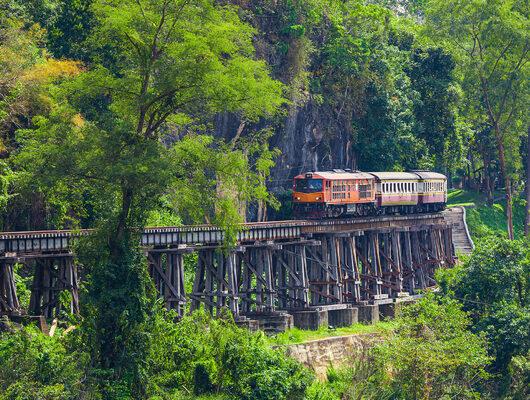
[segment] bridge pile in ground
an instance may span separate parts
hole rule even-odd
[[[192,226],[145,229],[141,237],[150,274],[158,291],[168,307],[180,314],[203,307],[216,316],[225,308],[230,310],[239,323],[264,329],[281,330],[294,324],[303,328],[315,328],[321,325],[349,325],[358,318],[368,320],[377,318],[379,305],[390,311],[404,300],[435,284],[434,272],[437,268],[453,266],[454,262],[451,228],[440,213],[430,214],[317,221],[282,221],[246,224],[238,236],[237,246],[229,249],[223,249],[223,232],[213,226]],[[88,235],[90,231],[44,231],[40,232],[16,232],[0,234],[0,313],[9,315],[32,314],[52,318],[61,311],[60,292],[66,290],[72,293],[69,312],[77,312],[79,308],[78,288],[80,272],[71,245],[79,236]],[[21,263],[34,274],[30,310],[22,310],[17,299],[13,271],[14,263]],[[197,253],[194,283],[190,293],[186,293],[184,282],[184,257],[190,253]]]

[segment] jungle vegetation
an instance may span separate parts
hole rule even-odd
[[[93,227],[96,233],[79,244],[78,255],[87,271],[80,316],[63,316],[76,330],[49,339],[30,327],[19,330],[8,326],[0,339],[0,399],[166,399],[211,396],[248,399],[359,398],[525,398],[528,388],[528,245],[521,236],[530,229],[530,133],[528,116],[529,38],[527,0],[262,0],[240,1],[185,0],[0,0],[0,222],[2,230]],[[370,369],[360,366],[331,374],[328,387],[314,382],[312,374],[271,346],[263,335],[244,332],[227,319],[215,320],[198,313],[174,325],[174,315],[163,310],[152,289],[135,232],[143,226],[209,222],[227,230],[227,247],[245,218],[263,218],[267,210],[285,214],[281,192],[272,193],[275,166],[281,155],[275,145],[297,109],[310,109],[330,130],[321,134],[346,136],[352,165],[364,170],[398,170],[428,168],[442,172],[461,190],[483,193],[485,208],[502,207],[501,231],[483,229],[478,249],[460,268],[440,276],[443,292],[418,303],[399,320],[391,341],[375,349]],[[219,115],[230,115],[235,127],[220,135]],[[20,277],[21,298],[25,281]]]

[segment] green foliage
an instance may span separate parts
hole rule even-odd
[[[33,327],[28,327],[12,333],[3,332],[0,336],[0,400],[28,400],[37,398],[46,400],[65,399],[77,398],[83,390],[84,369],[88,361],[87,354],[70,351],[67,337],[48,337]]]
[[[265,178],[270,174],[270,168],[275,164],[272,160],[276,153],[269,150],[267,144],[248,142],[241,151],[219,142],[215,142],[212,136],[206,136],[188,135],[174,145],[171,150],[172,169],[178,172],[169,185],[169,198],[179,215],[183,216],[184,220],[189,223],[201,223],[208,222],[224,228],[227,235],[227,242],[232,243],[235,233],[239,228],[237,224],[244,221],[244,206],[251,201],[263,201],[274,206],[275,200],[267,191],[265,184]],[[250,166],[250,160],[254,160],[254,165]]]
[[[0,161],[0,210],[4,210],[7,205],[9,200],[12,195],[10,193],[10,187],[12,182],[15,178],[15,175],[9,167],[4,161]]]
[[[454,397],[461,398],[476,398],[477,385],[488,376],[484,369],[489,362],[482,338],[468,331],[471,321],[458,302],[447,298],[438,298],[433,295],[429,295],[405,309],[403,315],[396,320],[397,326],[394,336],[374,348],[373,359],[375,371],[368,379],[370,398],[433,399]]]
[[[148,331],[155,310],[154,293],[148,275],[146,262],[140,249],[138,235],[127,232],[123,240],[110,246],[105,246],[109,236],[116,230],[115,225],[102,226],[94,235],[81,242],[78,250],[79,258],[88,268],[87,292],[82,300],[83,308],[82,313],[84,317],[80,330],[85,348],[90,352],[95,368],[91,373],[97,376],[96,386],[106,399],[121,398],[123,392],[130,397],[141,398],[145,396],[145,388],[147,384],[147,363],[146,356],[149,352],[152,341]]]
[[[492,236],[497,236],[506,237],[505,201],[502,199],[502,195],[495,193],[496,199],[492,205],[488,205],[486,194],[472,191],[459,190],[450,190],[448,194],[448,206],[462,206],[466,207],[466,220],[471,235],[474,240],[478,240]],[[524,233],[524,223],[525,209],[523,201],[516,199],[513,204],[514,224],[515,238],[522,238]]]
[[[224,320],[220,319],[214,320],[202,313],[197,312],[190,316],[186,317],[177,324],[173,323],[171,314],[164,316],[160,313],[150,328],[155,340],[151,351],[149,373],[151,377],[149,389],[152,394],[170,393],[183,388],[196,394],[215,393],[225,393],[229,398],[240,399],[303,399],[305,391],[312,379],[311,375],[297,363],[284,355],[278,350],[273,350],[268,344],[263,333],[251,333],[244,329],[237,327],[230,319]]]
[[[306,400],[341,400],[351,386],[353,373],[350,367],[338,369],[329,368],[327,374],[327,382],[314,382],[308,389],[306,395]]]
[[[229,243],[235,229],[229,230],[240,219],[237,206],[237,195],[244,194],[243,200],[267,198],[263,180],[272,165],[272,153],[265,147],[252,144],[247,156],[256,159],[255,171],[262,179],[250,174],[248,160],[240,150],[216,154],[208,148],[212,141],[207,137],[189,136],[180,144],[178,132],[205,130],[203,122],[217,112],[233,112],[250,121],[275,112],[283,103],[282,84],[269,78],[266,64],[253,58],[252,29],[240,21],[234,9],[199,0],[193,2],[167,1],[94,2],[93,11],[98,23],[91,41],[113,47],[114,51],[110,58],[90,60],[97,64],[67,82],[49,88],[55,102],[48,115],[35,119],[34,127],[18,132],[17,140],[21,147],[14,162],[21,172],[20,183],[45,196],[57,211],[56,224],[78,223],[81,215],[98,227],[95,235],[82,245],[79,258],[90,271],[84,309],[83,332],[99,375],[99,388],[109,399],[124,396],[145,397],[147,383],[146,366],[152,340],[147,331],[153,304],[146,267],[135,235],[129,229],[142,227],[160,205],[158,200],[162,195],[177,196],[176,203],[198,218],[213,210],[213,222],[227,228]],[[200,158],[192,171],[187,169],[193,147]],[[70,51],[62,45],[57,37],[58,51]],[[206,211],[200,201],[208,201]],[[212,161],[203,155],[216,156]]]
[[[425,50],[417,48],[411,55],[411,63],[408,73],[411,79],[411,84],[420,95],[414,108],[416,123],[414,127],[416,137],[424,140],[429,151],[435,158],[435,168],[441,170],[449,168],[456,170],[459,166],[454,160],[461,160],[463,143],[459,140],[456,125],[456,105],[458,97],[453,81],[453,71],[455,67],[455,60],[441,48],[429,48]]]
[[[484,338],[469,332],[471,320],[461,308],[460,303],[449,298],[428,294],[416,303],[406,307],[403,314],[395,320],[392,334],[365,354],[354,358],[338,370],[330,369],[328,373],[328,383],[324,384],[315,383],[307,390],[307,398],[316,400],[361,399],[443,399],[447,398],[470,399],[479,398],[481,386],[489,376],[485,369],[490,360],[486,353]]]
[[[14,276],[16,287],[17,296],[21,307],[26,310],[29,309],[29,306],[31,294],[32,276],[23,277],[21,273],[21,269],[23,268],[23,264],[16,263],[14,266]]]
[[[120,77],[115,76],[104,86],[120,95],[114,102],[113,109],[128,120],[133,128],[146,136],[158,135],[160,126],[169,118],[198,116],[200,111],[205,116],[221,111],[239,112],[244,118],[252,120],[264,114],[272,114],[283,102],[280,83],[269,78],[266,64],[252,58],[254,51],[251,40],[254,29],[240,21],[233,7],[218,7],[208,0],[198,0],[193,2],[144,0],[140,1],[96,2],[96,12],[101,24],[97,34],[118,51],[116,64],[106,68],[120,69]],[[122,91],[123,87],[135,88],[132,92]]]
[[[88,61],[90,57],[88,43],[87,43],[96,22],[92,8],[93,0],[61,0],[55,17],[47,29],[48,35],[48,47],[55,57],[61,59],[61,58],[74,59]]]
[[[510,400],[522,400],[527,399],[530,395],[530,389],[529,385],[530,379],[530,352],[525,355],[517,356],[513,357],[508,368],[510,380],[506,398]]]
[[[473,0],[430,0],[426,12],[427,20],[426,29],[427,35],[437,43],[441,42],[456,58],[460,76],[466,99],[463,110],[467,118],[475,127],[474,145],[481,156],[486,177],[486,187],[491,191],[491,173],[493,161],[498,159],[498,167],[509,203],[507,205],[507,220],[510,220],[512,191],[517,192],[517,184],[512,185],[512,181],[521,181],[519,176],[524,173],[521,161],[521,137],[525,135],[528,124],[527,107],[530,92],[528,84],[529,64],[530,57],[528,21],[529,15],[528,5],[524,1],[510,0]],[[509,237],[513,238],[513,223],[508,221]]]
[[[522,241],[513,241],[490,237],[479,242],[474,252],[457,271],[449,281],[448,290],[452,291],[455,297],[463,300],[465,309],[471,313],[474,321],[473,329],[478,332],[484,332],[488,340],[490,354],[495,357],[495,368],[504,372],[513,355],[524,355],[529,351],[530,335],[529,299],[530,293],[530,256],[528,245]]]
[[[145,397],[152,399],[292,399],[304,399],[306,390],[310,386],[313,376],[298,363],[284,355],[281,350],[271,348],[263,332],[252,333],[235,325],[230,316],[225,319],[214,319],[199,311],[175,324],[175,314],[162,310],[161,305],[157,305],[143,328],[144,335],[153,339],[143,366],[145,375],[149,377]],[[93,340],[87,332],[93,322],[89,322],[67,335],[61,335],[61,329],[51,338],[32,327],[0,334],[0,399],[19,400],[39,398],[44,399],[122,399],[139,398],[143,395],[131,391],[130,376],[126,374],[117,380],[112,370],[93,368],[94,359],[102,355],[88,353],[87,339]],[[112,298],[127,308],[122,316],[114,316],[120,321],[105,320],[110,332],[116,332],[112,324],[120,324],[122,335],[128,338],[124,345],[141,346],[146,345],[136,341],[134,332],[127,331],[127,326],[134,327],[128,319],[133,318],[130,307],[123,303],[123,296]],[[127,358],[133,353],[122,348],[119,368],[126,368],[127,364],[138,365],[136,361]],[[100,339],[111,340],[106,346],[105,351],[115,351],[111,347],[115,341],[108,337]],[[144,353],[138,347],[138,354]]]

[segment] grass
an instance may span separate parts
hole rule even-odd
[[[474,240],[479,240],[484,237],[492,235],[501,236],[507,236],[506,218],[505,213],[506,202],[504,201],[502,193],[495,193],[496,200],[490,207],[487,203],[487,198],[483,193],[470,191],[457,190],[453,189],[448,192],[448,206],[462,206],[466,207],[467,218],[466,218],[471,235]],[[525,204],[523,200],[519,199],[514,199],[513,209],[514,219],[514,229],[516,238],[523,238],[525,209]]]
[[[329,337],[344,336],[356,334],[368,334],[372,333],[377,334],[388,334],[393,328],[395,324],[391,321],[382,321],[372,325],[368,325],[360,323],[357,323],[347,327],[332,329],[323,327],[318,330],[303,330],[296,328],[291,329],[269,338],[270,344],[274,346],[281,345],[286,345],[302,343],[313,340],[328,338]]]

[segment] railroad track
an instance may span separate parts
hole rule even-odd
[[[410,229],[415,226],[436,225],[445,224],[443,213],[431,213],[429,214],[396,215],[341,219],[319,220],[294,220],[245,223],[237,234],[237,242],[240,244],[269,241],[294,240],[310,237],[314,234],[350,232],[362,232],[366,230],[383,229]],[[88,235],[94,230],[88,229],[78,230],[52,230],[9,232],[0,232],[0,257],[12,254],[24,254],[57,251],[69,251],[74,240],[80,237]],[[141,234],[141,245],[147,247],[156,247],[204,245],[217,245],[223,242],[225,235],[220,228],[210,225],[187,225],[172,227],[146,227]]]

